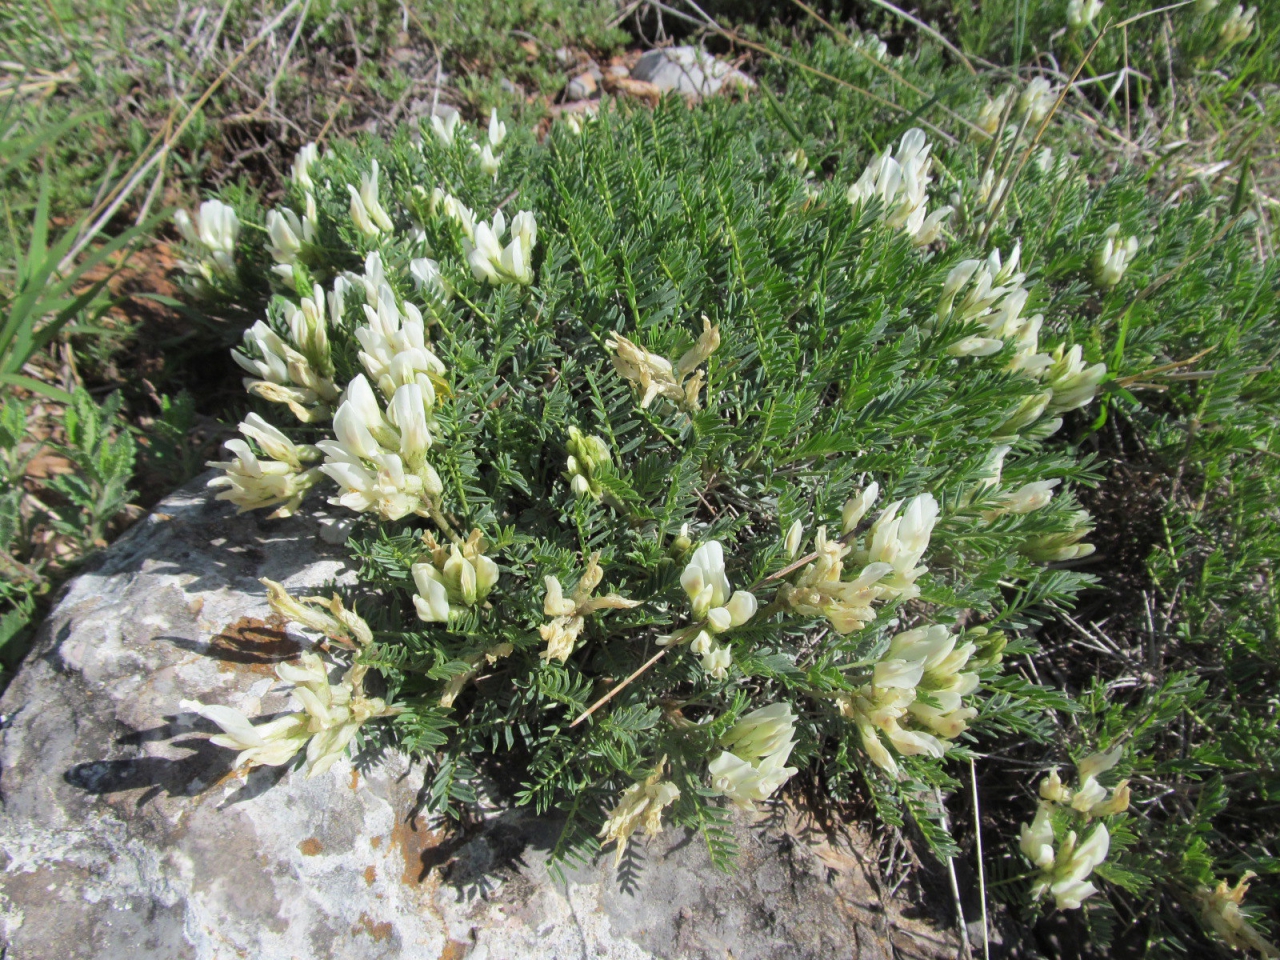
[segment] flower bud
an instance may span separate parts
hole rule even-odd
[[[803,536],[803,523],[797,518],[789,528],[786,534],[784,542],[784,547],[789,559],[794,560],[799,550]]]
[[[468,605],[476,604],[477,597],[477,577],[475,567],[461,554],[455,543],[449,558],[444,564],[443,575],[451,597],[455,598]]]

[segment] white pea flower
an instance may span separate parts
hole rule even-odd
[[[877,499],[879,494],[879,484],[874,481],[845,503],[842,509],[842,532],[847,535],[854,530]]]
[[[716,680],[723,680],[727,678],[729,668],[732,666],[732,659],[731,652],[728,647],[712,644],[702,658],[701,664],[706,674]]]
[[[378,194],[379,163],[376,159],[372,161],[370,173],[363,174],[359,191],[348,183],[347,187],[351,198],[350,207],[350,214],[358,230],[368,238],[372,239],[384,231],[389,232],[393,230],[393,223],[381,205]]]
[[[240,751],[236,761],[237,767],[278,766],[285,764],[305,747],[308,779],[324,772],[340,757],[362,724],[371,719],[393,715],[400,712],[399,708],[388,707],[382,699],[364,697],[362,682],[367,668],[362,665],[352,666],[338,684],[330,684],[322,659],[313,652],[302,653],[298,664],[282,663],[275,668],[278,678],[294,685],[292,696],[298,711],[256,727],[238,710],[186,700],[179,705],[216,723],[224,732],[209,739],[211,743]]]
[[[1055,858],[1053,846],[1054,835],[1050,818],[1052,809],[1049,804],[1040,803],[1031,825],[1021,824],[1019,838],[1019,846],[1022,852],[1037,868],[1044,869],[1052,866]]]
[[[952,212],[952,208],[944,207],[929,215],[926,209],[928,184],[933,181],[929,173],[932,162],[931,149],[922,130],[914,128],[907,131],[900,140],[896,154],[889,149],[872,160],[857,182],[848,189],[847,198],[851,204],[862,204],[873,198],[879,198],[885,223],[892,228],[903,230],[918,247],[933,241],[940,233],[942,221]]]
[[[307,192],[314,190],[314,184],[310,176],[310,168],[319,160],[319,152],[316,144],[312,142],[303,146],[295,156],[291,166],[291,179]]]
[[[711,324],[710,319],[702,315],[702,331],[694,345],[684,352],[674,364],[669,360],[643,348],[617,332],[611,332],[605,346],[613,351],[612,361],[615,371],[640,391],[640,407],[645,410],[657,397],[662,397],[688,413],[700,409],[700,395],[705,379],[704,372],[697,368],[719,348],[721,341],[719,326]]]
[[[1095,254],[1093,263],[1095,280],[1099,286],[1107,288],[1114,287],[1119,283],[1139,249],[1139,240],[1132,236],[1120,238],[1119,233],[1120,227],[1119,223],[1114,223],[1104,232],[1105,241]]]
[[[1004,114],[1012,94],[1012,90],[1006,89],[995,98],[987,97],[976,118],[976,125],[986,137],[993,136],[999,128],[1000,121]]]
[[[229,501],[238,508],[238,513],[276,505],[272,518],[289,517],[296,511],[309,489],[319,480],[320,474],[316,468],[304,468],[304,464],[318,459],[319,452],[315,447],[295,444],[256,414],[250,414],[240,425],[241,432],[256,441],[269,459],[258,458],[245,440],[233,439],[225,442],[224,446],[234,457],[229,461],[210,461],[206,465],[224,471],[221,475],[209,481],[208,486],[228,488],[216,494],[216,499]]]
[[[994,509],[983,513],[989,519],[1008,513],[1023,515],[1045,507],[1051,502],[1053,489],[1062,481],[1056,479],[1029,482],[1003,495]]]
[[[1088,511],[1080,510],[1073,515],[1071,529],[1066,532],[1047,534],[1029,538],[1020,549],[1022,553],[1032,560],[1040,562],[1060,562],[1084,558],[1095,552],[1095,545],[1079,542],[1094,529]]]
[[[498,149],[502,144],[506,138],[507,130],[506,124],[498,119],[496,108],[491,110],[488,128],[488,137],[489,145],[494,149]]]
[[[751,810],[754,801],[765,800],[788,779],[797,772],[797,768],[784,766],[794,746],[795,718],[788,703],[777,703],[756,710],[743,716],[719,741],[724,750],[709,765],[713,788],[740,806]]]
[[[411,573],[418,591],[413,598],[414,605],[420,619],[427,622],[448,622],[450,607],[447,589],[435,566],[424,563],[416,563],[411,566]]]
[[[287,342],[262,321],[258,321],[243,334],[243,349],[231,351],[233,360],[251,376],[242,381],[250,393],[272,402],[285,403],[300,421],[309,423],[327,419],[340,393],[331,378],[331,368],[320,369],[294,345]]]
[[[1104,861],[1109,850],[1110,836],[1104,824],[1098,823],[1085,841],[1077,845],[1077,834],[1071,831],[1055,856],[1054,864],[1045,872],[1045,876],[1033,887],[1033,896],[1037,898],[1047,891],[1054,897],[1056,907],[1061,910],[1079,908],[1083,901],[1097,892],[1097,888],[1086,879],[1100,863]]]
[[[1052,355],[1052,363],[1045,371],[1044,378],[1046,385],[1052,389],[1053,396],[1047,409],[1050,414],[1060,413],[1086,406],[1094,397],[1107,373],[1106,365],[1100,362],[1086,367],[1082,359],[1082,346],[1076,345],[1066,352],[1064,344],[1057,347]]]
[[[1102,0],[1069,0],[1067,11],[1067,20],[1069,27],[1073,30],[1079,30],[1090,26],[1103,7]]]
[[[643,824],[646,836],[653,836],[661,831],[661,812],[681,795],[673,782],[661,780],[666,761],[665,756],[656,766],[652,774],[644,780],[635,782],[623,792],[614,808],[610,812],[598,836],[603,839],[603,843],[616,842],[615,867],[620,864],[630,837]]]
[[[1022,93],[1018,101],[1018,109],[1026,114],[1030,123],[1040,123],[1048,114],[1057,98],[1057,92],[1047,79],[1037,77],[1030,81]]]
[[[804,530],[803,525],[800,519],[796,519],[789,528],[784,539],[784,549],[789,559],[794,560],[798,552],[802,541]]]
[[[375,300],[362,306],[367,321],[353,332],[360,346],[359,359],[367,375],[386,399],[391,399],[401,386],[411,383],[417,384],[421,391],[429,415],[436,402],[436,381],[443,383],[446,367],[428,345],[424,317],[414,305],[407,302],[400,308],[389,285],[383,282],[378,289]]]
[[[681,576],[681,584],[690,600],[695,618],[704,619],[712,608],[722,607],[729,599],[731,590],[725,569],[723,549],[719,541],[708,541],[695,551]]]
[[[491,224],[481,221],[474,224],[470,237],[463,240],[463,251],[476,280],[495,285],[503,283],[532,284],[533,278],[531,258],[533,246],[536,242],[536,225],[531,212],[523,211],[513,219],[510,241],[504,249],[501,242],[507,226],[503,213],[499,211],[494,214]]]
[[[551,576],[544,577],[546,592],[543,614],[552,619],[540,628],[540,634],[547,643],[547,648],[539,655],[545,660],[567,661],[585,624],[587,617],[601,610],[612,609],[629,609],[640,605],[641,601],[628,599],[616,594],[610,594],[597,598],[592,595],[603,579],[603,570],[599,563],[600,552],[595,552],[589,558],[584,572],[571,596],[566,597],[558,578]]]
[[[865,553],[865,564],[884,563],[891,567],[891,574],[877,583],[881,594],[887,598],[896,596],[911,600],[920,594],[915,582],[928,569],[919,563],[929,544],[932,531],[938,516],[938,503],[931,494],[926,493],[913,498],[898,515],[904,501],[896,501],[888,506],[875,521],[868,534],[869,543]]]
[[[450,108],[444,108],[443,115],[434,113],[430,120],[432,130],[443,145],[447,147],[453,145],[460,119],[459,112]]]
[[[794,731],[796,719],[788,702],[780,702],[760,708],[742,716],[720,740],[720,745],[742,758],[749,760],[760,759],[773,754],[778,754],[783,762],[787,761],[794,743]]]
[[[489,144],[482,145],[472,144],[473,151],[476,155],[478,164],[483,172],[490,175],[496,180],[500,169],[501,155],[495,155],[492,148]]]
[[[179,704],[181,708],[195,713],[216,724],[223,732],[208,739],[215,745],[238,751],[235,767],[280,766],[288,762],[305,747],[311,736],[308,716],[304,713],[293,713],[255,727],[241,710],[219,705],[207,705],[191,700],[182,700]]]
[[[1219,33],[1221,41],[1224,46],[1229,46],[1247,39],[1254,29],[1254,23],[1257,7],[1252,5],[1246,10],[1243,5],[1237,4],[1233,9],[1221,26]]]
[[[195,217],[180,209],[174,215],[174,221],[185,241],[200,257],[195,262],[181,260],[178,265],[189,275],[202,277],[206,282],[211,282],[215,276],[232,279],[236,274],[235,251],[241,225],[233,208],[217,200],[209,200],[202,203]]]
[[[293,211],[287,208],[280,210],[272,210],[267,213],[266,224],[269,242],[268,250],[276,264],[288,266],[296,262],[304,242],[312,242],[314,229],[311,221],[308,217],[301,221]]]
[[[420,292],[424,290],[442,300],[447,298],[449,294],[448,287],[444,279],[437,261],[425,257],[411,260],[409,266],[410,273],[413,278],[416,290]]]
[[[320,469],[340,486],[340,495],[329,502],[359,512],[374,511],[384,520],[397,520],[411,513],[430,517],[444,490],[437,472],[425,457],[432,442],[429,425],[430,403],[420,383],[412,382],[397,387],[385,413],[363,373],[350,383],[346,395],[334,416],[333,425],[336,440],[323,440],[316,445],[327,457]]]

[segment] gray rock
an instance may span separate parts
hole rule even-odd
[[[311,515],[271,522],[213,501],[197,482],[170,497],[103,555],[96,569],[75,579],[43,627],[35,650],[0,702],[0,854],[0,942],[4,955],[24,960],[222,958],[298,960],[577,958],[770,958],[889,957],[893,942],[919,956],[954,955],[954,941],[880,899],[860,869],[858,849],[801,841],[806,826],[782,807],[773,812],[778,822],[738,825],[741,859],[731,876],[713,871],[701,838],[674,829],[634,848],[617,872],[610,856],[555,883],[545,869],[557,823],[488,804],[468,831],[454,833],[418,814],[422,766],[397,753],[346,759],[312,781],[291,772],[261,768],[242,781],[229,770],[233,755],[195,735],[211,728],[176,706],[185,697],[237,706],[252,716],[281,710],[286,702],[273,680],[273,666],[309,645],[270,613],[258,577],[272,577],[299,591],[350,580],[354,572]]]
[[[587,71],[569,81],[566,90],[566,100],[575,101],[587,99],[595,95],[598,89],[597,78]]]
[[[689,97],[711,97],[725,87],[754,88],[756,84],[751,78],[698,47],[681,46],[651,50],[642,55],[631,71],[631,76],[635,79],[653,83],[664,92],[675,91]]]

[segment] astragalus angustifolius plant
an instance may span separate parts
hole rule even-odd
[[[933,194],[931,142],[916,128],[814,180],[739,121],[731,104],[696,111],[668,102],[653,112],[608,112],[575,128],[557,123],[541,146],[494,121],[477,132],[443,123],[300,155],[281,205],[242,237],[238,271],[193,221],[187,259],[205,292],[229,298],[253,284],[274,296],[235,354],[259,412],[246,418],[215,483],[238,508],[295,512],[314,488],[351,513],[363,587],[343,598],[294,598],[271,584],[271,601],[282,614],[329,637],[345,678],[330,686],[316,660],[280,673],[296,687],[302,710],[266,726],[201,706],[248,763],[285,763],[304,752],[314,773],[355,737],[379,737],[430,759],[434,810],[473,800],[477,764],[506,761],[520,801],[566,816],[555,858],[577,858],[671,823],[700,828],[720,863],[733,852],[724,824],[729,804],[752,808],[802,770],[814,771],[835,798],[868,781],[882,816],[898,825],[909,815],[941,852],[953,849],[939,819],[938,790],[954,786],[943,766],[992,728],[1044,734],[1058,696],[1003,668],[1003,658],[1032,648],[1022,632],[1088,579],[1052,564],[1087,556],[1091,522],[1072,492],[1090,473],[1065,447],[1045,445],[1071,412],[1088,406],[1107,373],[1037,310],[1037,269],[1013,243],[981,250],[948,227],[949,206]]]

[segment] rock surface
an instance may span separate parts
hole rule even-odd
[[[641,56],[630,72],[635,79],[652,83],[664,92],[675,91],[683,95],[696,98],[714,96],[724,87],[751,88],[756,85],[751,78],[696,46],[681,46],[650,50]]]
[[[713,871],[701,838],[669,829],[614,870],[611,856],[554,883],[544,866],[557,824],[517,810],[484,809],[471,830],[452,833],[416,814],[424,772],[401,754],[345,759],[316,779],[264,768],[242,781],[230,772],[232,752],[211,746],[199,735],[212,728],[176,706],[185,697],[238,706],[252,716],[283,709],[286,698],[274,689],[273,664],[296,656],[307,645],[270,614],[258,576],[276,578],[297,591],[353,577],[341,550],[320,540],[315,516],[273,521],[243,516],[209,498],[198,483],[176,493],[103,555],[97,569],[74,580],[44,626],[37,647],[0,703],[5,723],[0,738],[0,854],[0,941],[6,957],[34,960],[185,958],[479,960],[558,958],[884,958],[905,947],[909,956],[954,956],[953,940],[885,903],[860,871],[857,849],[805,841],[794,817],[738,827],[742,856],[732,876]]]

